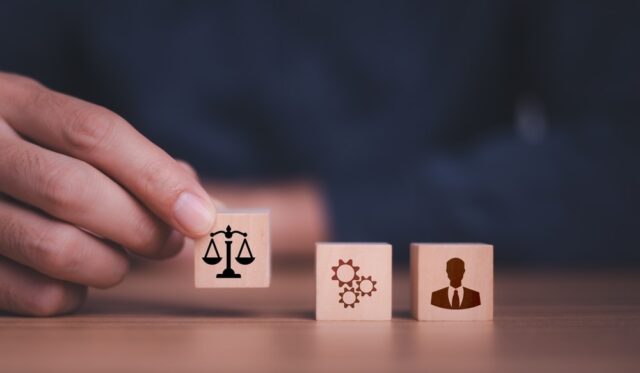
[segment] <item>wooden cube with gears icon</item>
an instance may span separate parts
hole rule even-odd
[[[390,320],[392,315],[392,248],[390,244],[384,243],[316,243],[316,320]]]
[[[488,244],[462,243],[449,244],[443,243],[432,244],[426,243],[413,243],[411,247],[411,280],[412,314],[418,320],[493,320],[493,246]]]
[[[238,287],[253,288],[266,287],[270,286],[271,268],[270,227],[270,212],[266,209],[224,209],[218,211],[214,225],[210,230],[209,234],[195,241],[194,246],[195,274],[195,288],[233,288]]]

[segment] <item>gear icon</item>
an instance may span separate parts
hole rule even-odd
[[[349,287],[353,287],[353,281],[359,280],[359,276],[357,275],[357,271],[361,268],[353,265],[352,259],[345,261],[339,258],[339,262],[337,266],[331,267],[331,269],[335,274],[330,278],[333,280],[337,280],[339,288],[345,285]]]
[[[347,307],[355,308],[355,304],[360,302],[359,299],[359,294],[352,288],[347,286],[343,290],[343,292],[339,293],[340,298],[339,303],[342,303],[344,306],[344,308],[349,308]]]
[[[369,277],[362,276],[359,281],[356,281],[357,287],[357,291],[361,296],[367,295],[371,297],[373,292],[378,290],[375,286],[377,283],[377,281],[372,280],[372,276],[367,276]]]

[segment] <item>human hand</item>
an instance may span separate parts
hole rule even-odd
[[[215,219],[215,207],[193,174],[139,133],[122,118],[104,108],[48,89],[31,79],[0,72],[0,310],[32,315],[52,315],[73,311],[82,304],[88,286],[104,288],[120,283],[128,268],[128,259],[123,247],[132,252],[150,258],[166,258],[175,255],[183,245],[184,235],[194,237],[205,235]]]

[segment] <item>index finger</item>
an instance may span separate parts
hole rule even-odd
[[[121,117],[100,106],[50,90],[27,78],[8,76],[15,84],[6,84],[0,92],[0,113],[16,131],[40,144],[59,152],[87,162],[111,177],[136,197],[150,210],[167,223],[187,236],[196,237],[206,234],[212,225],[215,217],[215,207],[208,195],[195,178],[164,151],[143,136]],[[0,78],[6,78],[8,74],[0,74]]]

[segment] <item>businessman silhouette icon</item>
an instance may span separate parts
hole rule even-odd
[[[480,293],[462,286],[462,281],[465,271],[465,266],[464,261],[458,258],[453,258],[447,261],[446,271],[450,282],[449,286],[433,292],[431,299],[431,304],[437,307],[448,309],[466,309],[476,307],[481,304],[480,297]]]

